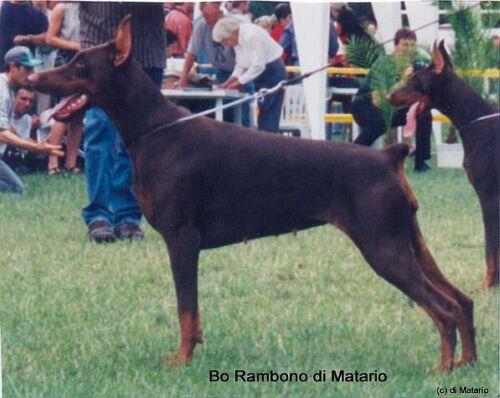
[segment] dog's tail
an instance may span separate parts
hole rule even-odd
[[[399,143],[390,146],[383,150],[385,151],[395,168],[399,169],[403,164],[404,159],[408,156],[409,152],[409,146],[404,143]]]

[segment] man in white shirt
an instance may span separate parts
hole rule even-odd
[[[232,17],[220,18],[213,30],[213,39],[217,42],[234,48],[236,57],[235,69],[229,79],[220,86],[221,88],[242,90],[243,85],[253,81],[257,91],[263,88],[271,88],[286,78],[286,72],[282,57],[283,50],[279,44],[275,42],[267,32],[259,26],[252,24],[241,24]],[[276,133],[279,129],[279,123],[284,94],[283,89],[273,94],[265,97],[263,101],[259,102],[258,129]]]

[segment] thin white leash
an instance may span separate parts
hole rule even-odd
[[[175,120],[173,122],[162,124],[153,128],[135,139],[135,141],[155,133],[169,127],[189,121],[214,113],[219,110],[222,110],[236,106],[252,100],[256,99],[260,102],[267,96],[273,94],[282,89],[287,85],[288,81],[283,80],[273,87],[271,88],[263,88],[253,94],[209,109],[198,113],[189,115]]]

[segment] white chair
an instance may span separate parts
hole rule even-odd
[[[282,108],[279,127],[280,131],[287,133],[291,133],[294,131],[300,131],[300,136],[304,138],[310,138],[310,128],[307,119],[307,112],[304,91],[304,87],[300,85],[294,85],[285,87],[285,93]]]

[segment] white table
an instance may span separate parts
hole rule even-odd
[[[172,100],[180,100],[184,99],[189,100],[213,100],[216,107],[222,106],[224,100],[233,100],[242,98],[248,95],[247,93],[240,92],[236,90],[228,89],[214,89],[212,90],[200,88],[188,88],[184,89],[162,89],[162,94]],[[242,103],[234,107],[235,111],[235,122],[241,124],[242,122]],[[215,116],[216,120],[223,121],[223,110],[218,108],[215,112]]]
[[[359,88],[350,88],[352,87],[345,88],[335,87],[331,86],[333,87],[328,87],[327,92],[331,95],[333,94],[345,96],[351,96],[351,97],[355,96]]]

